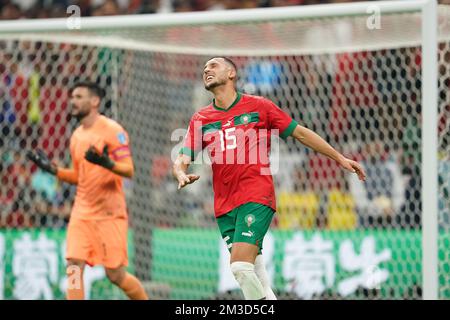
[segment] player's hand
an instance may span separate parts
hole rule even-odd
[[[341,166],[342,166],[349,171],[357,174],[360,181],[365,181],[366,177],[366,174],[363,168],[358,162],[343,157],[337,162],[339,162]]]
[[[200,176],[199,175],[191,174],[186,174],[182,173],[177,176],[177,179],[179,183],[178,186],[178,190],[179,190],[189,184],[191,184],[200,178]]]
[[[86,151],[85,155],[85,159],[90,162],[94,164],[98,165],[110,170],[114,167],[115,163],[109,158],[108,151],[108,147],[106,146],[104,147],[103,152],[102,154],[99,154],[93,146],[90,146],[88,150]]]
[[[27,151],[26,155],[27,159],[31,160],[32,161],[41,169],[51,174],[56,175],[57,171],[57,167],[55,163],[50,162],[50,161],[45,153],[40,149],[39,148],[36,152],[28,151]]]

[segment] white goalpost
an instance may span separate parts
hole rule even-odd
[[[202,65],[210,55],[230,56],[240,68],[239,88],[244,92],[267,96],[305,125],[312,128],[346,154],[361,160],[375,178],[363,186],[336,171],[324,160],[290,141],[281,147],[279,163],[283,171],[275,178],[279,213],[273,228],[273,246],[282,253],[273,252],[272,266],[275,291],[282,298],[336,298],[450,299],[448,237],[450,226],[450,206],[446,186],[439,182],[440,167],[450,161],[438,157],[450,148],[449,128],[450,96],[443,93],[450,77],[450,7],[437,5],[436,0],[366,2],[241,10],[106,17],[71,17],[63,19],[0,21],[0,76],[8,81],[0,95],[0,103],[5,109],[0,126],[4,137],[0,143],[0,151],[5,154],[33,146],[41,146],[63,162],[70,163],[66,146],[70,135],[64,116],[68,114],[66,88],[77,79],[93,78],[106,88],[108,98],[104,103],[105,113],[119,120],[130,133],[137,176],[127,186],[136,273],[157,293],[169,288],[168,298],[185,299],[233,298],[233,292],[219,289],[225,281],[219,273],[221,240],[216,232],[211,207],[210,173],[203,167],[193,167],[205,176],[205,181],[183,194],[177,193],[168,174],[172,147],[171,132],[186,125],[193,112],[210,100],[202,87],[200,74]],[[323,273],[322,290],[298,268],[310,256],[323,257],[324,252],[312,252],[306,244],[317,236],[334,245],[328,254],[336,261],[332,274]],[[365,248],[373,255],[373,265],[358,264],[363,268],[380,270],[376,286],[366,285],[377,276],[368,277],[347,294],[337,282],[345,283],[358,269],[345,254],[347,240],[351,241],[355,257]],[[304,237],[305,251],[292,253],[287,249],[298,233]],[[25,106],[20,107],[17,80],[26,81]],[[13,178],[5,177],[2,193],[16,186]],[[19,195],[18,206],[24,206],[35,198]],[[197,272],[200,264],[207,273],[203,279]],[[7,221],[9,212],[5,209],[0,221]],[[8,112],[14,113],[14,120],[7,120]],[[375,241],[374,251],[370,251],[371,238]],[[45,229],[53,226],[41,223],[38,227]],[[40,79],[33,88],[33,75]],[[217,237],[217,244],[205,245]],[[292,265],[284,261],[290,255]],[[20,123],[28,128],[17,129]],[[57,120],[54,112],[62,114]]]
[[[423,278],[424,288],[423,295],[424,299],[438,299],[438,221],[437,151],[438,149],[437,112],[438,108],[437,101],[438,92],[437,83],[437,13],[437,6],[435,1],[429,1],[423,5],[422,10],[424,18],[422,21],[422,49],[424,57],[430,57],[423,60],[423,85],[422,92],[424,104],[423,113],[423,139],[422,146],[423,160],[422,164],[423,184],[422,188],[423,208],[427,208],[427,214],[423,215],[422,237],[423,257]]]

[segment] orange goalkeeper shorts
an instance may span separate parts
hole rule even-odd
[[[89,220],[73,219],[71,218],[68,226],[67,235],[67,244],[66,259],[73,259],[85,261],[89,266],[102,265],[107,268],[114,269],[123,266],[128,266],[127,238],[128,224],[128,219]]]

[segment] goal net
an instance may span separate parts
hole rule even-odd
[[[422,168],[422,114],[428,103],[422,99],[423,68],[421,11],[406,4],[395,11],[384,13],[385,3],[333,5],[335,15],[326,14],[328,5],[246,11],[88,18],[70,21],[80,29],[68,29],[65,19],[0,24],[0,167],[0,299],[60,299],[64,297],[64,265],[65,233],[75,188],[56,180],[25,161],[24,151],[31,148],[41,148],[62,165],[70,166],[69,138],[77,124],[69,115],[68,89],[75,81],[89,79],[97,82],[107,90],[100,112],[119,121],[129,132],[135,168],[134,179],[124,180],[130,219],[130,268],[144,283],[151,297],[162,299],[234,299],[243,297],[228,268],[229,255],[214,220],[211,168],[200,161],[191,167],[202,179],[179,192],[170,172],[192,113],[211,102],[211,96],[203,87],[201,76],[204,63],[212,56],[229,56],[238,66],[238,88],[242,92],[264,96],[272,100],[301,124],[315,131],[346,156],[359,161],[367,172],[367,181],[362,183],[329,160],[291,139],[275,144],[271,157],[277,196],[278,210],[264,244],[264,256],[274,290],[279,299],[421,299],[423,295],[423,220],[429,208],[422,206],[422,182],[427,173]],[[434,120],[438,127],[438,206],[438,298],[450,299],[450,89],[450,7],[438,6],[438,116]],[[87,271],[87,295],[91,298],[125,298],[106,279],[101,267]]]

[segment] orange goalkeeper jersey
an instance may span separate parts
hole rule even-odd
[[[129,141],[127,132],[116,122],[102,115],[100,115],[93,125],[89,128],[78,127],[74,132],[71,138],[70,145],[70,150],[74,168],[78,173],[78,179],[77,190],[74,204],[72,210],[71,217],[80,219],[91,220],[97,220],[119,218],[127,217],[127,212],[124,192],[123,189],[122,177],[98,165],[92,164],[85,159],[85,153],[92,144],[100,154],[106,144],[110,158],[116,161],[131,156],[129,148]]]

